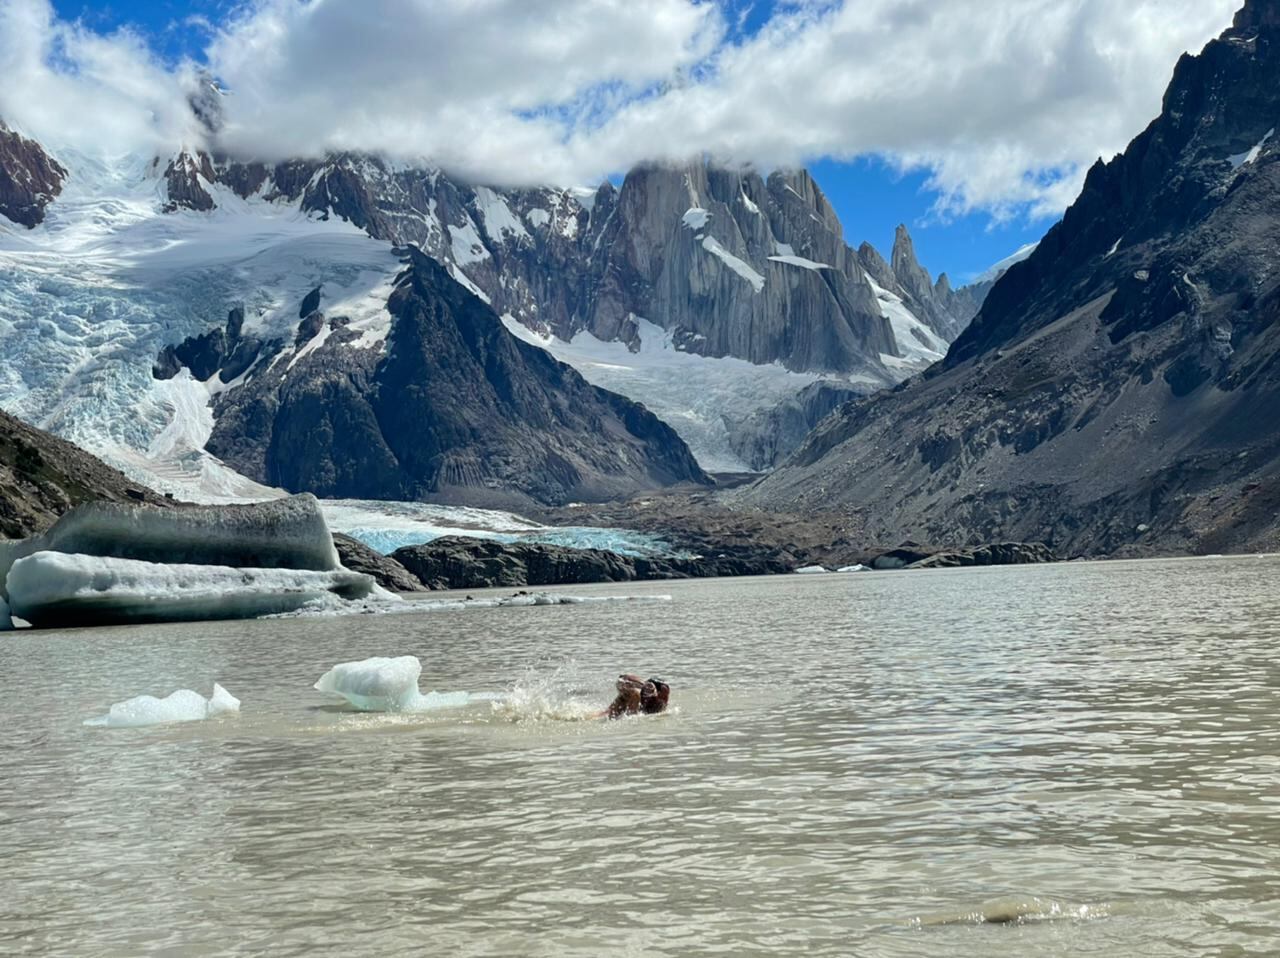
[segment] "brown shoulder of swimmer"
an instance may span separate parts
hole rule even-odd
[[[633,674],[622,674],[618,679],[616,685],[618,694],[614,700],[600,716],[613,719],[629,715],[662,713],[668,707],[670,695],[670,685],[658,678],[643,679]]]

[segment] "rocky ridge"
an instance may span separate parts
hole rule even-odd
[[[45,152],[39,144],[11,130],[0,119],[0,215],[24,227],[33,228],[44,221],[46,207],[60,194],[68,171]]]
[[[162,505],[168,502],[71,443],[28,425],[0,411],[0,538],[22,538],[44,531],[71,508],[85,502],[100,501],[125,503],[140,502]]]
[[[575,371],[510,335],[488,304],[453,280],[437,261],[412,248],[404,251],[407,265],[387,306],[393,318],[384,348],[347,348],[355,335],[338,317],[324,318],[318,292],[301,305],[298,341],[309,346],[286,361],[262,362],[243,385],[220,393],[215,402],[216,422],[207,449],[243,474],[270,485],[332,497],[461,502],[511,508],[607,498],[679,483],[705,484],[709,482],[680,438],[642,406],[586,383]],[[155,374],[168,375],[174,360],[203,362],[197,373],[232,380],[248,350],[273,354],[282,344],[246,344],[234,310],[225,328],[161,355]]]
[[[743,495],[751,505],[795,511],[835,509],[882,541],[905,538],[965,545],[1004,539],[1044,542],[1061,554],[1123,555],[1275,549],[1280,546],[1280,438],[1271,427],[1280,411],[1280,279],[1273,266],[1280,243],[1280,154],[1274,128],[1280,105],[1280,17],[1273,4],[1250,0],[1224,35],[1178,63],[1160,115],[1119,157],[1091,169],[1079,199],[1025,261],[1015,265],[996,283],[977,318],[955,342],[943,364],[873,400],[851,404],[823,424],[784,466]]]
[[[297,204],[304,212],[345,219],[379,239],[419,246],[490,303],[500,315],[509,315],[531,329],[567,340],[584,330],[602,340],[636,344],[638,316],[670,332],[680,349],[701,355],[738,357],[756,363],[778,362],[790,369],[864,376],[882,384],[897,381],[902,374],[883,365],[880,356],[899,357],[895,335],[866,277],[865,259],[846,245],[835,212],[807,171],[776,171],[765,178],[751,170],[731,170],[699,162],[678,166],[639,166],[616,188],[606,180],[597,190],[548,188],[498,189],[458,182],[440,170],[397,166],[375,156],[347,154],[267,165],[183,150],[166,168],[167,208],[206,211],[216,206],[217,185],[242,196]],[[917,260],[904,226],[899,228],[892,265],[878,275],[877,283],[902,298],[915,314],[949,343],[976,309],[969,294],[953,292],[944,276],[935,284]]]

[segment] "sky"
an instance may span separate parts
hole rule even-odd
[[[1155,116],[1177,57],[1222,32],[1241,0],[480,0],[0,0],[0,117],[51,147],[101,153],[168,152],[206,140],[184,103],[206,69],[229,91],[218,148],[267,160],[351,148],[437,164],[475,182],[584,184],[619,175],[639,161],[703,158],[758,167],[808,166],[840,215],[848,242],[869,241],[887,255],[897,223],[907,223],[924,266],[963,282],[1045,232],[1074,198],[1091,163],[1115,154]]]

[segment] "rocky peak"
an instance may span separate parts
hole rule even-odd
[[[643,407],[595,387],[544,351],[512,337],[491,307],[454,278],[439,261],[412,246],[403,251],[407,262],[387,305],[393,319],[385,350],[354,348],[341,328],[321,342],[283,344],[280,362],[258,364],[251,376],[219,393],[209,450],[242,472],[265,482],[324,495],[443,501],[510,507],[609,498],[678,483],[708,481],[680,437]]]
[[[905,224],[899,224],[895,232],[895,239],[892,250],[891,259],[892,269],[898,280],[908,291],[919,298],[928,299],[933,293],[933,281],[928,273],[917,260],[913,241]]]
[[[59,195],[68,172],[37,143],[10,130],[0,118],[0,215],[27,228],[33,228],[43,222],[46,208]]]
[[[215,181],[216,176],[211,157],[203,151],[192,151],[185,148],[170,160],[162,176],[165,185],[167,200],[163,207],[164,211],[172,213],[180,209],[207,212],[215,208],[215,202],[207,187]]]
[[[1003,538],[1044,541],[1066,554],[1136,555],[1272,551],[1280,542],[1280,448],[1273,425],[1280,414],[1280,287],[1275,266],[1280,233],[1280,51],[1277,3],[1247,3],[1232,29],[1176,65],[1161,114],[1117,158],[1091,168],[1080,196],[1028,257],[998,278],[977,318],[938,365],[891,393],[845,407],[818,427],[795,456],[745,498],[760,506],[858,509],[887,541],[993,541]]]
[[[1272,174],[1280,125],[1276,91],[1280,83],[1280,44],[1276,44],[1276,5],[1248,3],[1234,26],[1197,55],[1181,57],[1164,98],[1163,112],[1111,162],[1098,161],[1089,171],[1081,195],[1025,261],[1014,265],[995,285],[976,320],[954,346],[947,362],[957,363],[999,347],[1010,338],[1030,331],[1028,324],[1047,313],[1031,304],[1053,300],[1072,283],[1063,277],[1077,272],[1096,296],[1120,290],[1111,315],[1128,314],[1129,322],[1117,328],[1122,331],[1157,325],[1182,312],[1175,306],[1195,281],[1184,260],[1159,262],[1151,250],[1168,250],[1179,237],[1191,238],[1207,219],[1218,214],[1225,200],[1239,195],[1250,182]],[[1239,245],[1239,237],[1224,236],[1215,241],[1222,249]],[[1240,262],[1226,269],[1230,274],[1241,271]]]
[[[1235,16],[1232,31],[1236,33],[1260,28],[1267,29],[1275,29],[1280,28],[1280,7],[1271,0],[1247,0],[1244,6]]]

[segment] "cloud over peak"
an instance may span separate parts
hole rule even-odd
[[[1070,202],[1088,165],[1119,150],[1155,115],[1175,61],[1227,27],[1240,0],[819,0],[775,3],[761,28],[744,35],[745,6],[725,0],[544,0],[257,0],[212,30],[205,65],[230,88],[219,147],[244,155],[270,159],[355,149],[432,162],[477,180],[499,183],[591,181],[646,160],[680,161],[699,154],[766,167],[876,155],[904,170],[928,169],[940,213],[1053,214]],[[197,66],[166,67],[130,32],[103,35],[54,17],[47,0],[0,0],[0,115],[53,146],[100,151],[169,150],[200,135],[186,104]]]

